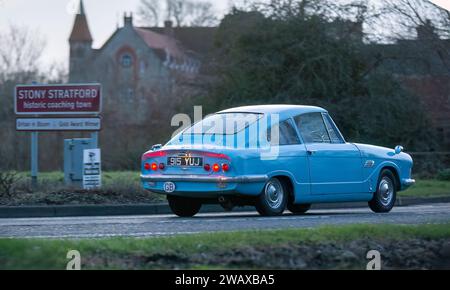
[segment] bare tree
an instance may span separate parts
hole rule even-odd
[[[340,1],[330,0],[268,0],[264,1],[256,1],[252,2],[246,1],[241,1],[233,2],[233,7],[239,10],[246,11],[257,11],[262,13],[271,18],[285,19],[290,17],[294,17],[302,19],[319,16],[328,21],[332,21],[338,18],[353,21],[365,21],[369,18],[374,17],[371,12],[375,12],[370,2],[363,0]]]
[[[209,26],[217,24],[217,18],[214,12],[214,7],[212,3],[207,1],[183,0],[141,0],[140,6],[138,8],[138,14],[143,22],[147,24],[156,26],[161,24],[161,20],[173,20],[177,26]]]
[[[389,30],[394,38],[405,38],[413,36],[417,27],[427,27],[431,25],[438,36],[445,38],[450,38],[450,12],[426,0],[383,0],[381,9],[382,15],[381,20],[389,26]]]
[[[68,65],[66,62],[56,61],[52,63],[51,63],[46,71],[46,81],[49,83],[67,83],[69,79],[69,76]]]
[[[190,10],[189,15],[190,13],[190,26],[212,26],[217,24],[217,17],[214,15],[213,10],[213,4],[209,2],[192,2],[189,9]]]
[[[0,129],[0,144],[0,193],[8,194],[13,193],[16,177],[10,170],[23,170],[27,163],[28,139],[15,131],[14,104],[12,95],[14,90],[14,86],[21,83],[28,84],[32,81],[45,82],[57,82],[64,81],[64,76],[66,73],[66,66],[59,64],[47,65],[43,66],[40,61],[45,51],[45,42],[36,30],[20,26],[11,26],[0,29]],[[50,150],[54,150],[56,147],[55,139],[47,138],[41,141]]]
[[[428,58],[431,50],[435,54],[450,74],[450,47],[449,43],[450,35],[450,12],[426,0],[383,0],[381,10],[382,11],[380,19],[384,26],[385,30],[390,32],[388,38],[395,41],[407,38],[416,38],[420,41],[416,43],[416,50],[421,47],[423,55],[418,57]]]
[[[160,2],[162,1],[156,0],[141,0],[140,6],[138,8],[138,14],[143,21],[147,23],[146,24],[154,26],[158,26],[160,23],[160,19],[161,9]]]
[[[39,69],[39,61],[42,56],[46,42],[35,32],[25,27],[15,26],[11,26],[6,30],[0,33],[0,79],[4,81],[5,80],[12,77],[17,77],[17,75],[21,75],[25,77],[28,75],[37,73]]]

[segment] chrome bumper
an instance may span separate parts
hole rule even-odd
[[[405,187],[409,187],[415,184],[416,181],[413,179],[402,179],[402,185]]]
[[[170,175],[152,174],[150,175],[141,175],[141,182],[156,182],[161,181],[184,182],[182,181],[189,182],[212,183],[242,183],[265,182],[269,179],[267,175],[245,175],[232,177],[220,176],[213,176],[191,175]]]

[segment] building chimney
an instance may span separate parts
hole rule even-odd
[[[164,32],[167,36],[174,37],[174,33],[173,22],[171,20],[168,20],[164,21]]]
[[[440,37],[436,34],[435,28],[432,23],[428,18],[425,23],[420,25],[416,27],[417,35],[417,39],[426,41],[438,38]]]
[[[129,16],[127,16],[126,12],[124,15],[124,26],[133,26],[133,15],[131,12]]]

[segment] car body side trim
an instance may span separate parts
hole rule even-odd
[[[223,176],[214,176],[192,175],[171,175],[153,174],[150,175],[141,175],[141,181],[146,182],[169,181],[195,182],[210,183],[242,183],[265,182],[269,179],[267,175],[244,175],[231,177]]]

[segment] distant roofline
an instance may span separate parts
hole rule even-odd
[[[171,28],[175,30],[182,29],[216,29],[219,27],[217,26],[175,26]],[[135,28],[145,29],[152,30],[157,29],[155,30],[165,29],[165,27],[163,26],[135,26]]]

